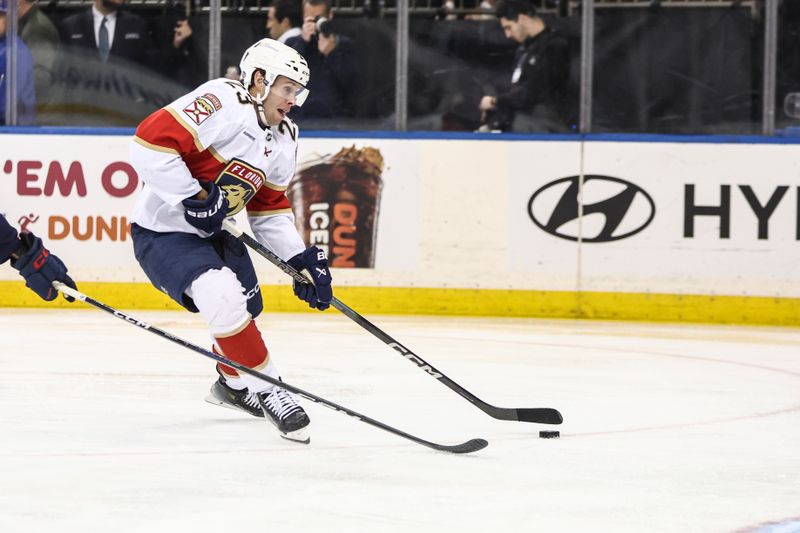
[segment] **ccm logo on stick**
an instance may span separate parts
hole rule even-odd
[[[579,196],[580,176],[565,177],[549,183],[539,189],[533,194],[528,203],[528,213],[532,221],[540,228],[550,234],[563,239],[591,243],[611,242],[629,237],[640,232],[648,226],[655,216],[655,204],[649,194],[637,185],[618,178],[599,175],[585,175],[582,189]],[[582,222],[579,226],[579,197],[582,204]]]
[[[115,310],[113,311],[113,315],[126,321],[130,323],[143,328],[144,329],[149,330],[151,326],[147,322],[140,321],[135,318],[131,317],[120,312]]]
[[[433,377],[438,378],[442,377],[442,374],[438,373],[431,367],[420,360],[409,350],[404,347],[398,343],[388,343],[388,345],[403,355],[407,359],[413,362],[423,370]]]

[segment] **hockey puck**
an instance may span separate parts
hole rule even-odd
[[[542,438],[548,439],[559,438],[560,436],[560,432],[558,431],[540,431],[539,433],[539,437]]]

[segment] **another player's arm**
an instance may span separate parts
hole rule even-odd
[[[55,281],[59,281],[73,288],[77,288],[75,283],[67,273],[68,269],[60,259],[45,248],[41,239],[28,231],[18,235],[16,229],[11,226],[4,217],[0,214],[0,265],[10,259],[11,266],[16,269],[25,280],[27,286],[43,299],[49,301],[55,299],[58,292],[51,284]],[[74,300],[70,297],[66,297],[70,301]]]
[[[13,253],[19,248],[19,241],[16,229],[8,223],[4,216],[0,215],[0,264],[2,264],[10,258],[11,258]]]

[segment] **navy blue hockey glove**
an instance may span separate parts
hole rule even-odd
[[[42,240],[29,232],[23,232],[19,236],[23,252],[16,260],[12,259],[11,263],[12,267],[18,270],[29,288],[46,301],[53,301],[57,296],[58,292],[52,285],[52,281],[59,281],[77,290],[75,282],[67,274],[67,268],[61,260],[44,248]],[[73,297],[64,296],[69,301],[74,301]]]
[[[228,210],[228,203],[225,195],[217,185],[212,182],[201,182],[201,187],[207,191],[209,196],[204,200],[198,200],[190,198],[184,199],[182,203],[185,209],[184,217],[188,223],[194,227],[212,235],[220,232]]]
[[[325,253],[316,246],[312,246],[289,260],[288,264],[299,272],[306,270],[311,276],[313,283],[301,283],[294,280],[294,294],[302,300],[307,302],[311,308],[315,308],[322,311],[329,307],[333,297],[331,285],[332,279]]]

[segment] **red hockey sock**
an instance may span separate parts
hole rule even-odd
[[[217,363],[216,366],[218,372],[223,376],[230,379],[237,378],[239,377],[239,373],[234,369],[221,363]],[[215,354],[225,356],[216,345],[212,345],[212,350]]]
[[[215,337],[216,344],[221,350],[221,355],[250,368],[257,370],[264,368],[268,361],[269,354],[259,331],[254,321],[250,320],[244,328],[232,335],[221,337]],[[217,367],[223,375],[238,378],[239,374],[234,368],[218,363]]]

